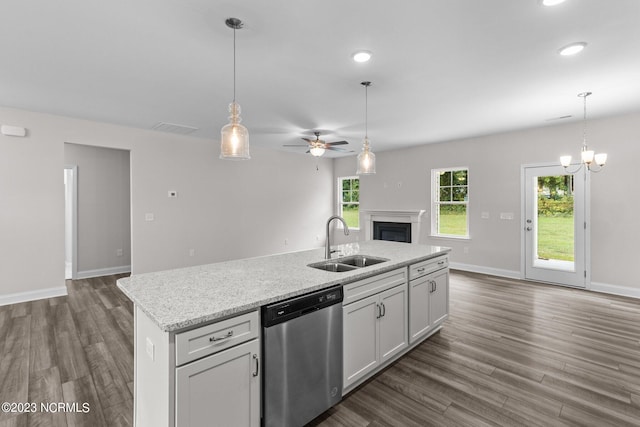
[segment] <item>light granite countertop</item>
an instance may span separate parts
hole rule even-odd
[[[334,246],[341,253],[335,254],[331,258],[359,254],[387,258],[386,262],[346,272],[329,272],[309,267],[308,264],[324,260],[324,248],[231,261],[136,275],[118,280],[117,286],[164,331],[171,332],[214,320],[256,309],[264,305],[338,284],[344,284],[448,253],[451,248],[375,240]]]

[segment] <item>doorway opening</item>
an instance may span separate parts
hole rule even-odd
[[[77,279],[77,166],[73,165],[69,165],[64,167],[65,211],[65,279]]]

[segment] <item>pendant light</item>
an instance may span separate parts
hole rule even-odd
[[[372,83],[369,81],[360,82],[365,88],[365,136],[361,153],[358,154],[357,159],[357,175],[363,175],[374,174],[376,173],[375,154],[370,149],[370,144],[368,138],[368,88]]]
[[[234,30],[233,55],[233,101],[228,108],[230,114],[229,121],[221,130],[221,150],[220,159],[244,160],[250,159],[249,148],[249,134],[247,128],[241,124],[241,116],[240,118],[241,109],[240,105],[236,102],[236,30],[241,29],[243,25],[242,20],[235,18],[228,18],[225,22],[227,26]]]
[[[594,150],[589,150],[587,146],[586,127],[587,120],[586,103],[587,97],[591,95],[591,91],[578,94],[578,97],[582,97],[584,101],[583,137],[583,143],[581,153],[581,164],[574,170],[569,172],[569,167],[571,164],[571,155],[560,156],[560,161],[566,172],[570,174],[574,174],[580,170],[584,165],[588,171],[595,172],[601,171],[605,164],[607,159],[607,153],[602,153],[594,154]],[[593,166],[594,161],[598,167],[596,170]]]

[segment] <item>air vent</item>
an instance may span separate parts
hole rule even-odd
[[[200,129],[193,127],[179,124],[160,122],[155,125],[151,128],[154,130],[171,133],[185,135],[195,132]]]

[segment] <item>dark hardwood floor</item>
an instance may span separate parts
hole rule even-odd
[[[633,299],[467,273],[451,272],[451,316],[441,331],[350,394],[340,403],[313,422],[313,426],[564,426],[640,426],[640,301]],[[31,413],[0,412],[0,426],[131,426],[133,411],[133,323],[131,302],[114,286],[119,275],[101,278],[66,282],[70,296],[0,307],[0,402],[37,403],[38,411]],[[45,412],[40,410],[40,403],[77,402],[76,412]]]
[[[14,410],[26,409],[16,406],[27,403],[36,405],[26,407],[29,412],[0,412],[0,426],[132,426],[133,413],[133,315],[131,302],[114,285],[120,275],[93,279],[67,281],[68,296],[11,305],[0,307],[0,402],[15,403]],[[56,405],[62,402],[71,404],[63,409]],[[40,404],[46,404],[46,411]]]

